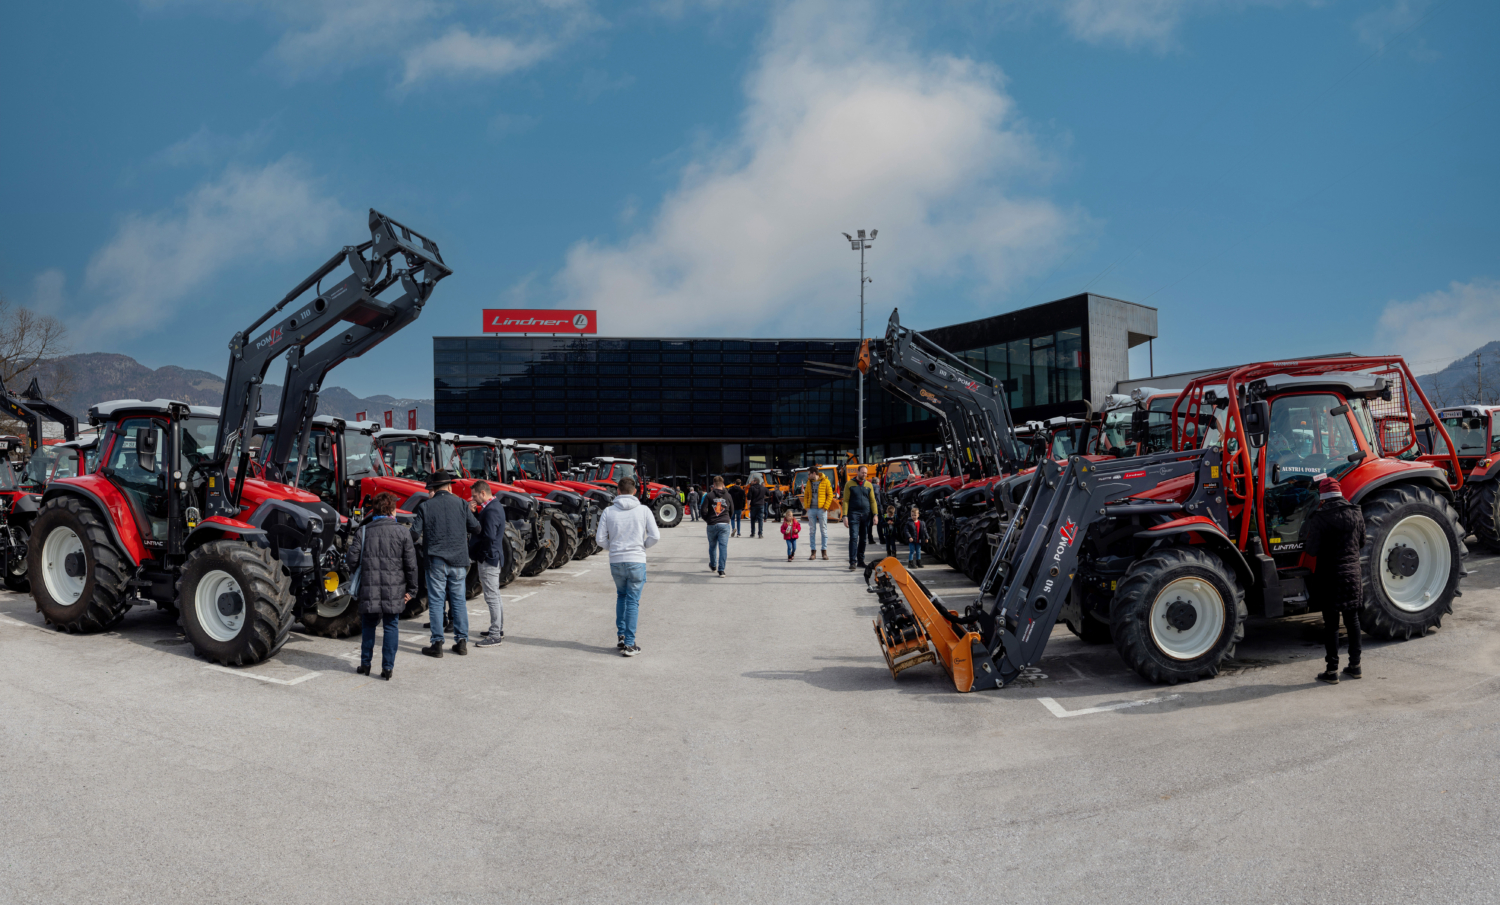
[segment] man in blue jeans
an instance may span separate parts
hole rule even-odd
[[[468,502],[450,492],[454,476],[448,471],[438,471],[429,478],[427,486],[431,495],[416,506],[413,530],[421,536],[427,571],[427,586],[432,646],[421,649],[423,654],[437,658],[443,657],[445,608],[452,611],[455,636],[453,653],[467,655],[468,617],[466,598],[466,576],[469,566],[469,535],[480,533],[481,527]]]
[[[618,648],[624,657],[633,657],[641,652],[636,639],[640,596],[647,577],[646,549],[658,542],[660,535],[652,511],[641,505],[637,497],[635,480],[629,477],[619,479],[617,497],[600,518],[595,538],[600,547],[609,550],[611,574],[617,590],[617,633]]]
[[[728,541],[731,531],[731,517],[734,510],[734,501],[725,488],[723,476],[715,476],[710,490],[704,497],[701,506],[704,519],[706,523],[709,548],[709,570],[723,578],[727,564]]]

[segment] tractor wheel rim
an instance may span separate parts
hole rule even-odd
[[[198,583],[194,602],[195,610],[199,623],[207,634],[216,641],[229,642],[237,636],[245,624],[246,610],[245,596],[237,580],[229,573],[219,570],[212,570],[203,576]]]
[[[61,605],[70,606],[78,602],[82,596],[87,579],[87,569],[83,576],[68,575],[66,565],[68,557],[75,555],[85,558],[83,542],[74,531],[65,527],[58,527],[49,533],[43,545],[43,577],[49,595]]]
[[[1402,519],[1389,532],[1373,565],[1378,571],[1386,597],[1400,610],[1411,613],[1424,611],[1435,603],[1446,589],[1451,573],[1451,553],[1446,534],[1435,520],[1426,515],[1414,514]],[[1392,553],[1400,545],[1417,554],[1418,562],[1415,571],[1408,578],[1390,568]]]
[[[677,516],[677,508],[675,504],[671,503],[665,503],[660,506],[659,511],[662,521],[670,522]]]
[[[1169,657],[1179,660],[1192,660],[1208,652],[1222,634],[1225,622],[1223,597],[1211,582],[1197,577],[1184,577],[1172,581],[1163,588],[1153,603],[1149,618],[1152,638],[1159,649]]]
[[[354,601],[353,595],[346,593],[336,593],[317,605],[318,616],[325,619],[331,619],[343,615]]]

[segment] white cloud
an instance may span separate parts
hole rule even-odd
[[[67,278],[61,269],[48,269],[38,274],[33,280],[33,292],[30,307],[34,310],[47,315],[60,316],[66,300],[65,287]]]
[[[550,56],[558,46],[550,40],[519,42],[508,37],[471,34],[462,27],[455,27],[441,37],[421,45],[406,55],[403,85],[409,85],[426,77],[443,75],[462,76],[505,75],[530,66]]]
[[[873,253],[875,311],[887,310],[914,283],[925,278],[977,275],[996,291],[1045,263],[1073,220],[1047,200],[1023,197],[1009,187],[1017,179],[1042,175],[1046,163],[1020,125],[998,69],[967,60],[916,52],[872,36],[893,31],[868,10],[799,2],[779,9],[745,89],[749,99],[737,134],[726,146],[694,156],[649,226],[619,244],[583,242],[571,249],[557,283],[568,305],[605,309],[620,332],[712,330],[729,334],[797,320],[788,332],[845,335],[855,332],[850,300],[857,290],[857,265],[840,231],[874,227],[882,231]]]
[[[1252,6],[1282,6],[1297,0],[1048,0],[1048,4],[1074,37],[1092,44],[1118,44],[1130,48],[1148,47],[1159,50],[1168,49],[1176,43],[1178,31],[1190,17],[1219,13],[1236,12]],[[1038,7],[1030,0],[1016,6],[1033,13]]]
[[[78,326],[80,343],[103,346],[163,328],[190,294],[233,265],[304,255],[308,246],[322,247],[333,225],[352,216],[333,199],[326,196],[293,158],[284,159],[260,168],[229,167],[217,180],[200,185],[169,211],[126,217],[110,242],[93,256],[86,270],[85,290],[103,300]]]
[[[1404,355],[1417,373],[1432,373],[1467,355],[1484,344],[1500,338],[1500,280],[1480,277],[1466,283],[1454,282],[1445,290],[1430,292],[1412,300],[1388,302],[1380,316],[1376,334],[1377,352],[1394,351]]]
[[[1401,38],[1427,14],[1434,0],[1395,0],[1359,16],[1354,23],[1354,31],[1361,43],[1373,49],[1383,49],[1393,41]],[[1437,56],[1420,37],[1407,43],[1409,53],[1417,59],[1431,59]]]

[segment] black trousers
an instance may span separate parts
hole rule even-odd
[[[871,512],[856,512],[848,514],[848,525],[850,534],[849,555],[849,563],[854,564],[864,563],[868,533],[867,529],[871,521]]]
[[[1359,613],[1357,609],[1341,610],[1335,607],[1323,609],[1324,624],[1323,629],[1325,648],[1325,658],[1330,670],[1338,670],[1338,635],[1339,621],[1341,612],[1348,639],[1348,666],[1360,666],[1362,653]]]

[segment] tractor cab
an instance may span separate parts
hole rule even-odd
[[[63,478],[79,477],[94,470],[98,448],[98,436],[90,436],[79,440],[65,441],[54,446],[55,454],[47,482]]]
[[[674,527],[681,522],[683,511],[681,502],[675,491],[663,484],[645,480],[639,473],[637,459],[609,457],[600,457],[591,461],[585,480],[604,487],[614,493],[619,481],[627,477],[637,481],[639,501],[651,508],[659,527]]]
[[[877,481],[882,491],[887,491],[921,475],[919,464],[919,457],[915,455],[904,455],[887,458],[877,466]]]
[[[1464,525],[1491,552],[1500,552],[1500,416],[1500,406],[1466,405],[1444,408],[1439,411],[1437,425],[1423,424],[1417,426],[1418,449],[1430,454],[1450,450],[1456,455],[1464,483],[1459,493],[1458,506]],[[1388,432],[1398,437],[1407,425],[1401,418],[1384,418],[1376,424],[1383,440]],[[1452,447],[1443,447],[1442,435],[1446,436]]]
[[[1440,409],[1438,415],[1445,432],[1453,444],[1453,451],[1457,454],[1461,467],[1467,472],[1475,467],[1483,459],[1500,452],[1500,418],[1495,417],[1500,406],[1467,405]]]
[[[316,495],[345,517],[357,519],[363,516],[362,501],[367,496],[362,490],[364,481],[384,476],[384,465],[375,452],[374,435],[381,427],[374,421],[348,421],[334,416],[318,415],[313,419],[308,438],[308,463],[303,467],[299,451],[295,445],[287,463],[286,474],[279,477],[286,482]],[[274,415],[257,418],[254,445],[259,463],[265,474],[264,456],[273,446],[277,423]]]

